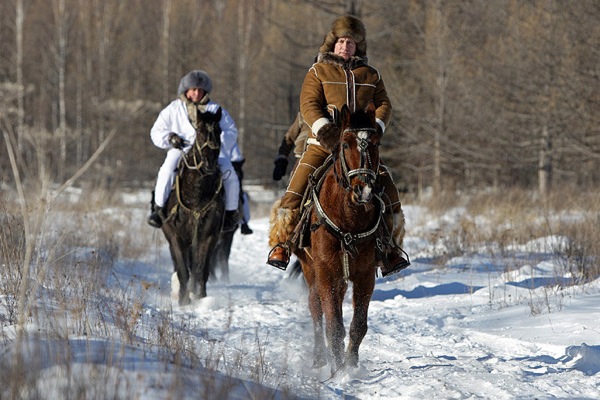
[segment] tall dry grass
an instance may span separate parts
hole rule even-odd
[[[134,351],[150,354],[153,362],[162,365],[159,369],[169,373],[162,389],[172,398],[187,398],[190,382],[201,381],[202,391],[198,393],[199,398],[227,398],[230,393],[246,393],[249,398],[295,398],[285,382],[285,371],[275,378],[262,357],[249,361],[242,348],[239,352],[223,351],[219,343],[200,340],[202,328],[167,309],[157,310],[148,304],[148,296],[160,291],[155,284],[147,281],[141,276],[116,275],[114,270],[128,268],[129,260],[142,259],[155,244],[154,230],[144,227],[147,209],[140,210],[140,205],[125,205],[116,194],[97,190],[69,191],[40,219],[41,223],[31,234],[29,243],[33,245],[28,269],[24,267],[26,246],[23,218],[13,196],[0,192],[0,288],[0,399],[48,399],[48,385],[53,388],[52,395],[61,398],[102,399],[129,398],[138,391],[136,375],[122,373]],[[19,291],[26,286],[26,306],[20,305]],[[277,390],[262,385],[266,379],[279,382]],[[85,357],[91,359],[82,363],[81,348],[87,348]],[[247,386],[247,379],[257,383]]]
[[[548,241],[550,248],[542,248],[539,252],[550,253],[561,267],[557,275],[569,274],[574,277],[572,283],[577,284],[598,278],[600,274],[600,242],[596,238],[600,237],[600,193],[590,191],[556,190],[546,198],[540,198],[536,193],[518,189],[509,189],[496,191],[485,191],[464,195],[453,193],[423,200],[421,204],[433,215],[442,215],[452,209],[461,209],[458,223],[448,224],[441,229],[431,233],[431,240],[444,243],[444,253],[439,254],[439,261],[441,265],[450,257],[484,251],[490,255],[508,256],[513,249],[536,239],[551,237],[559,237],[559,241]]]

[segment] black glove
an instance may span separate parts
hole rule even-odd
[[[274,181],[278,181],[282,179],[282,178],[286,173],[287,168],[288,164],[288,159],[282,156],[278,156],[275,160],[274,162],[275,166],[273,172],[273,179]]]
[[[185,147],[185,140],[175,133],[170,133],[168,139],[169,142],[172,147],[176,149],[181,149]]]
[[[340,136],[341,132],[338,126],[332,123],[328,123],[320,128],[317,134],[317,139],[321,145],[330,151],[332,151],[340,141]]]

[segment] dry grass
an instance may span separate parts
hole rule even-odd
[[[507,255],[510,249],[527,243],[535,239],[552,236],[564,237],[566,245],[546,250],[558,260],[562,266],[562,270],[556,273],[569,273],[583,281],[594,279],[600,276],[600,242],[596,238],[600,237],[600,205],[597,200],[600,193],[594,192],[557,191],[546,199],[541,199],[532,192],[515,189],[496,192],[481,192],[476,194],[461,196],[444,194],[435,199],[428,199],[422,202],[431,214],[440,216],[454,208],[462,208],[461,216],[457,224],[448,225],[433,233],[430,240],[444,243],[446,252],[440,255],[440,264],[450,257],[478,252],[484,249],[491,255]]]
[[[266,361],[259,357],[252,368],[243,351],[225,353],[219,344],[197,340],[203,335],[201,328],[187,320],[183,321],[170,310],[153,310],[147,303],[147,296],[156,286],[134,275],[127,281],[107,284],[108,279],[117,279],[113,271],[119,262],[122,269],[124,260],[141,259],[155,244],[154,231],[145,226],[145,210],[141,213],[138,206],[131,207],[131,213],[122,213],[129,207],[113,194],[100,191],[84,192],[69,192],[72,201],[56,203],[33,234],[33,255],[30,269],[23,268],[26,244],[23,220],[15,201],[8,195],[0,201],[0,300],[1,342],[5,350],[0,351],[0,398],[47,399],[46,387],[51,380],[60,398],[112,399],[132,397],[127,393],[136,393],[136,375],[119,374],[131,351],[139,351],[154,355],[171,379],[163,389],[172,398],[184,398],[191,382],[201,381],[206,398],[216,396],[226,399],[231,392],[246,392],[250,398],[275,398],[274,391],[259,384],[240,388],[244,383],[232,377],[244,376],[260,383],[265,379]],[[84,341],[87,346],[97,346],[99,340],[104,344],[92,357],[101,357],[101,365],[85,364],[85,374],[81,372],[82,364],[76,361],[73,352],[73,341]],[[23,320],[29,326],[37,326],[37,333],[20,335],[19,310],[26,310]],[[293,398],[284,384],[285,371],[281,371],[279,398]],[[19,291],[22,286],[27,288],[26,307],[20,307]],[[50,372],[48,366],[63,366]],[[29,276],[24,278],[26,269]]]

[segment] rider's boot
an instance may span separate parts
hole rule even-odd
[[[280,203],[278,200],[273,206],[271,212],[270,221],[269,244],[272,248],[268,256],[267,264],[283,270],[286,270],[290,260],[290,248],[289,239],[298,221],[299,209],[279,208]]]
[[[148,224],[156,228],[161,228],[162,225],[164,220],[164,216],[163,207],[155,206],[154,207],[154,208],[147,220]]]
[[[389,275],[394,274],[410,266],[410,261],[403,257],[404,254],[399,247],[395,246],[395,247],[390,248],[386,256],[386,260],[384,260],[383,265],[381,269],[382,276],[385,277]]]
[[[284,271],[286,270],[290,260],[290,253],[287,246],[281,243],[274,246],[270,252],[268,256],[267,264],[275,267],[280,269]]]
[[[382,262],[381,273],[383,277],[385,277],[398,272],[410,266],[410,262],[407,255],[405,254],[401,248],[405,233],[405,219],[402,211],[400,208],[399,212],[395,213],[393,219],[393,224],[394,228],[392,234],[391,243]]]
[[[248,235],[253,233],[253,230],[249,227],[248,223],[244,222],[241,226],[241,234],[244,235]]]
[[[224,217],[223,228],[222,227],[223,232],[230,232],[235,230],[238,224],[239,220],[239,214],[238,210],[227,210]]]

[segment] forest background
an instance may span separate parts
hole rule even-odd
[[[413,193],[517,187],[535,190],[544,195],[553,189],[584,190],[597,186],[600,178],[600,2],[594,0],[252,0],[4,0],[0,2],[0,128],[5,146],[0,146],[0,183],[5,184],[15,180],[15,172],[24,182],[62,182],[95,157],[93,165],[76,183],[113,190],[123,187],[151,189],[164,154],[150,143],[149,131],[159,111],[174,98],[180,78],[192,69],[206,69],[215,84],[211,98],[227,108],[239,127],[239,143],[246,157],[245,179],[270,186],[274,156],[284,134],[298,110],[300,86],[334,17],[349,12],[362,18],[366,26],[369,62],[381,72],[395,111],[382,144],[383,159],[394,172],[399,189]]]

